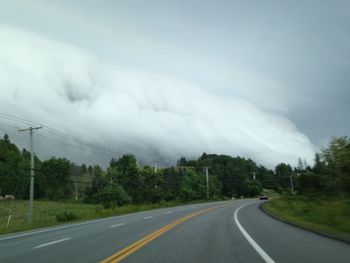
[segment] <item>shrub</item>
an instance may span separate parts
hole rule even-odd
[[[108,186],[102,191],[101,196],[101,200],[104,207],[104,208],[108,208],[112,207],[116,205],[121,206],[128,204],[132,201],[130,197],[125,191],[122,186],[115,184],[113,184]]]
[[[59,222],[66,222],[75,220],[79,217],[77,215],[72,212],[69,212],[66,211],[62,212],[58,214],[56,214],[56,221]]]

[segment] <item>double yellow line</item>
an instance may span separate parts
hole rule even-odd
[[[152,233],[141,239],[130,245],[119,251],[107,258],[101,261],[101,263],[114,263],[119,262],[149,243],[171,229],[190,219],[205,213],[207,213],[215,209],[224,206],[222,205],[214,207],[210,208],[209,208],[192,213],[184,217],[180,218],[173,222],[163,227]]]

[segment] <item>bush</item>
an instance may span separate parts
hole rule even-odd
[[[79,217],[77,215],[72,212],[70,212],[64,211],[64,212],[57,214],[56,215],[56,221],[59,222],[66,222],[75,220]]]
[[[258,195],[262,192],[262,188],[261,184],[257,181],[246,180],[243,185],[243,194],[244,196],[253,197]]]
[[[101,200],[104,207],[104,208],[108,208],[112,207],[116,205],[120,206],[128,204],[132,201],[130,197],[125,191],[122,186],[116,184],[112,184],[105,187],[100,196],[101,196]]]

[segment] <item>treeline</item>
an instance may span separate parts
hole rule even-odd
[[[282,163],[276,166],[275,171],[276,178],[279,183],[279,191],[291,193],[291,186],[293,183],[294,189],[294,194],[307,195],[328,196],[334,198],[341,198],[350,195],[350,140],[346,137],[342,137],[338,138],[333,138],[327,147],[315,155],[314,164],[309,166],[305,161],[299,160],[297,167],[293,168],[290,165]]]
[[[136,158],[132,155],[124,155],[118,160],[112,159],[108,168],[104,170],[98,165],[93,166],[77,165],[64,158],[53,158],[43,161],[35,157],[35,190],[34,194],[36,199],[57,200],[73,199],[77,196],[86,202],[93,203],[102,203],[106,207],[114,205],[153,203],[164,201],[181,201],[204,200],[207,196],[207,191],[205,171],[205,167],[208,167],[209,175],[209,199],[219,199],[245,196],[246,197],[259,195],[263,188],[278,188],[279,184],[274,172],[262,166],[258,166],[251,160],[238,157],[210,154],[204,154],[197,160],[187,160],[181,157],[176,166],[154,170],[154,168],[146,165],[141,167],[137,165]],[[30,153],[24,148],[21,152],[10,140],[6,134],[0,141],[0,195],[11,194],[20,199],[28,199],[29,193]]]
[[[321,194],[332,197],[340,197],[349,196],[350,192],[350,141],[348,137],[333,138],[329,145],[319,153],[316,154],[313,167],[304,165],[300,163],[297,168],[295,174],[297,185],[296,185],[298,193],[305,195],[315,194],[317,195]]]
[[[221,199],[225,197],[255,196],[261,193],[263,187],[272,188],[277,186],[273,172],[261,166],[258,167],[252,160],[248,160],[239,157],[235,158],[229,156],[219,155],[211,155],[203,154],[198,160],[192,161],[188,161],[184,158],[180,159],[177,166],[162,169],[155,171],[152,167],[148,166],[138,167],[134,155],[124,155],[118,160],[112,160],[106,172],[95,176],[92,182],[92,186],[86,189],[86,201],[102,203],[107,207],[116,204],[121,205],[126,204],[131,202],[136,204],[178,200],[183,201],[202,200],[206,199],[207,191],[205,172],[205,167],[209,167],[209,195],[210,199]]]
[[[209,175],[209,195],[210,199],[249,197],[257,196],[265,189],[274,189],[279,192],[290,191],[291,187],[291,180],[293,180],[295,190],[300,193],[317,192],[323,192],[328,194],[349,193],[350,186],[349,173],[349,141],[346,137],[333,140],[328,148],[316,156],[315,164],[311,167],[300,160],[298,167],[294,168],[287,164],[282,163],[276,166],[274,171],[257,164],[250,159],[212,154],[204,154],[196,160],[187,160],[181,157],[176,166],[156,170],[149,166],[138,167],[135,156],[126,154],[119,159],[112,159],[106,171],[97,165],[93,166],[77,165],[64,158],[53,158],[43,161],[35,157],[35,198],[50,200],[64,200],[78,197],[89,203],[101,203],[106,207],[131,203],[135,204],[154,203],[164,201],[183,201],[202,200],[206,199],[207,193],[205,167],[208,167]],[[27,199],[29,195],[30,154],[25,148],[21,151],[5,136],[0,141],[0,195],[12,194],[21,199]]]
[[[43,162],[35,156],[34,160],[35,164],[35,198],[51,200],[56,200],[72,198],[74,190],[74,178],[77,178],[77,170],[79,170],[79,175],[81,175],[81,167],[64,158],[52,158]],[[8,194],[14,195],[17,199],[27,199],[29,195],[30,167],[30,152],[25,149],[20,151],[15,144],[12,143],[6,134],[0,141],[0,196]],[[81,183],[87,183],[86,177],[79,177],[84,180],[80,180]]]

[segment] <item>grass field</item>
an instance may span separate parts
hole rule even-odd
[[[321,199],[317,198],[301,197],[292,196],[290,197],[273,198],[270,202],[264,204],[264,209],[268,212],[277,217],[287,221],[304,227],[308,229],[320,232],[337,236],[350,241],[350,199],[343,200]]]
[[[34,201],[33,224],[28,224],[28,201],[12,200],[10,201],[0,201],[0,234],[4,234],[37,228],[56,225],[70,222],[74,222],[105,217],[124,214],[133,212],[142,211],[164,207],[169,207],[179,205],[179,203],[171,202],[166,202],[158,204],[141,205],[137,206],[133,205],[105,209],[100,205],[86,204],[73,201],[69,202],[36,201]],[[8,227],[7,227],[9,216],[11,214],[11,218]]]

